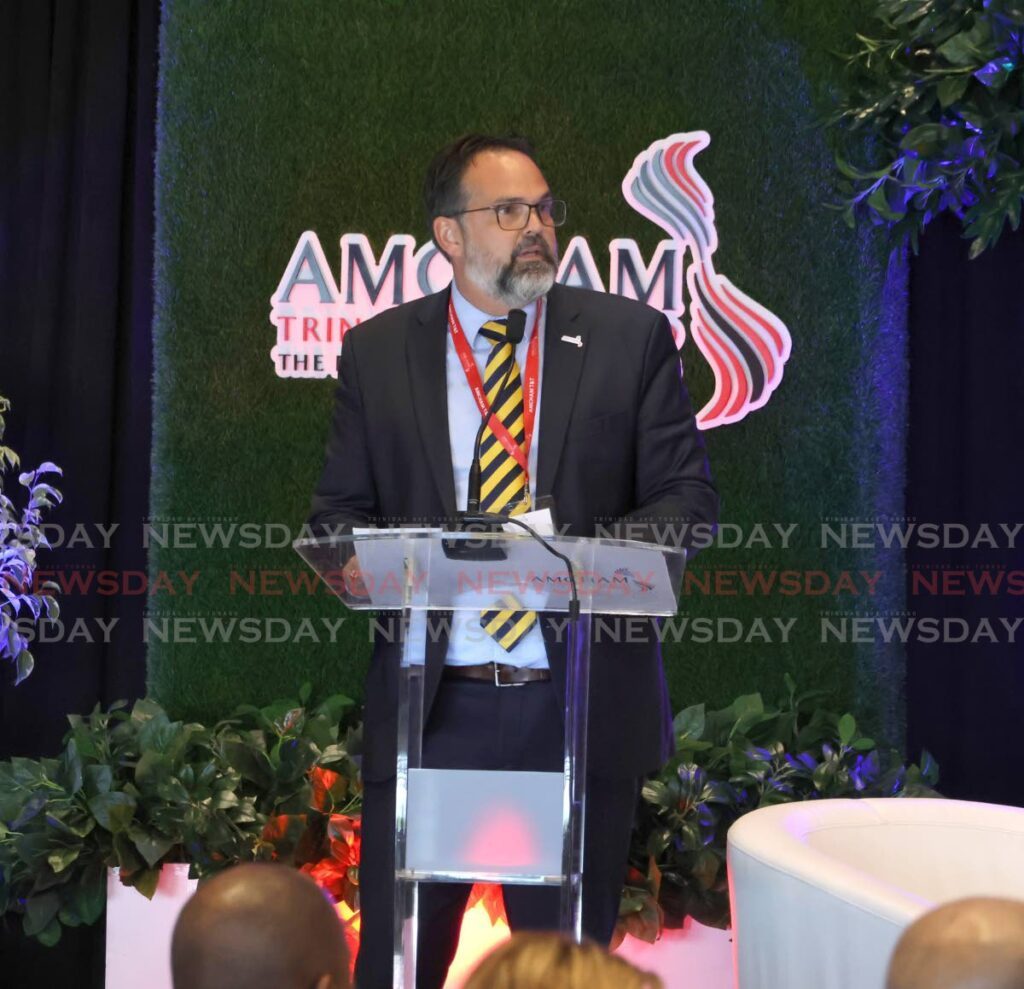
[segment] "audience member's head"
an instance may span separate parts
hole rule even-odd
[[[299,871],[280,865],[251,865],[233,867],[202,884],[181,912],[174,931],[171,954],[174,989],[348,989],[348,952],[341,922],[318,886]]]
[[[895,949],[888,972],[887,989],[1024,989],[1024,902],[998,898],[969,898],[945,904],[923,915],[904,932]]]
[[[552,933],[522,933],[515,935],[484,958],[466,981],[464,989],[584,989],[663,989],[658,976],[640,970],[593,943],[576,944],[564,936]]]

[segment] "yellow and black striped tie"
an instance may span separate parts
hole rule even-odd
[[[484,388],[489,405],[515,442],[523,449],[525,441],[524,402],[521,376],[512,344],[506,340],[506,324],[504,320],[492,320],[482,325],[480,333],[493,344],[484,373]],[[515,457],[508,453],[488,426],[485,430],[480,453],[481,484],[480,507],[485,512],[519,514],[530,510],[530,496],[527,475]],[[511,651],[531,629],[538,619],[535,612],[522,610],[513,595],[505,595],[496,608],[481,613],[481,626],[507,651]]]

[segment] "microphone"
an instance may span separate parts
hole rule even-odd
[[[491,410],[489,409],[483,414],[474,445],[474,453],[469,474],[467,509],[467,513],[478,513],[480,509],[480,495],[481,481],[480,454],[484,433],[491,416]],[[513,360],[497,393],[500,397],[507,384],[515,363],[515,347],[524,339],[526,324],[526,313],[520,309],[511,309],[508,314],[506,328],[506,339],[513,347]]]

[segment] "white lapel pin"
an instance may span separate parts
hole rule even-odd
[[[564,342],[575,344],[578,348],[582,348],[583,344],[581,334],[574,337],[563,335],[560,339]]]

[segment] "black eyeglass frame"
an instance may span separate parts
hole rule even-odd
[[[533,204],[520,201],[505,202],[487,206],[458,211],[447,215],[451,218],[470,213],[489,211],[494,211],[497,224],[501,229],[513,231],[523,229],[528,225],[531,212],[535,211],[542,225],[556,228],[561,226],[565,223],[567,216],[567,204],[565,200],[546,197]],[[500,210],[512,206],[528,207],[522,223],[518,226],[508,227],[503,224]],[[555,222],[550,213],[552,207],[560,205],[562,214],[561,219]],[[545,220],[544,214],[540,211],[546,206],[549,212],[549,220]]]

